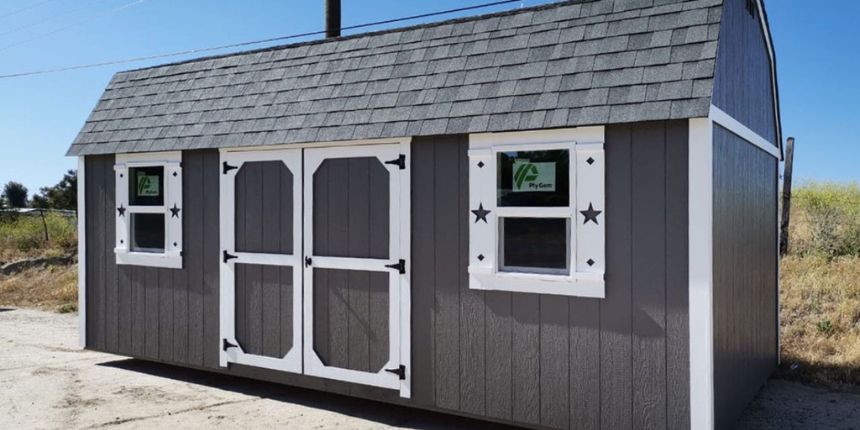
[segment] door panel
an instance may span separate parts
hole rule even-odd
[[[235,247],[237,252],[292,254],[293,250],[293,174],[282,161],[257,161],[244,163],[235,176]]]
[[[274,266],[247,264],[235,264],[235,336],[239,346],[247,354],[276,358],[284,357],[293,346],[293,268],[285,266]]]
[[[306,374],[356,383],[400,390],[401,396],[409,397],[408,282],[405,266],[408,261],[408,171],[405,160],[409,144],[390,144],[311,149],[304,151],[304,248],[305,252],[304,289],[304,362]]]
[[[389,277],[387,273],[379,272],[326,269],[314,269],[314,350],[324,365],[375,373],[379,372],[387,362],[389,349]]]
[[[319,256],[366,258],[388,258],[390,220],[389,173],[377,157],[354,157],[356,158],[325,159],[313,174],[313,254]]]
[[[301,150],[222,152],[221,204],[221,236],[222,252],[220,298],[221,313],[220,328],[222,340],[220,362],[223,367],[230,362],[298,373],[302,372],[301,332],[302,314],[300,256],[294,253],[301,250]]]

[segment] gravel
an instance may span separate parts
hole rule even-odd
[[[77,345],[77,315],[18,309],[0,309],[0,428],[28,429],[117,428],[245,429],[250,428],[377,429],[400,428],[441,429],[501,428],[494,425],[363,400],[129,359],[80,349]],[[738,423],[737,430],[860,429],[860,394],[837,391],[774,378],[759,394]]]
[[[0,309],[0,429],[87,429],[107,427],[120,429],[151,428],[198,429],[296,428],[301,429],[377,429],[400,428],[443,429],[499,428],[475,421],[308,390],[124,358],[119,356],[81,350],[78,346],[77,316],[22,309]]]

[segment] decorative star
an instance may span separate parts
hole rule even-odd
[[[486,223],[488,223],[486,216],[492,211],[486,210],[483,207],[481,202],[478,209],[470,211],[476,216],[475,223],[482,220]]]
[[[590,157],[585,161],[590,165],[591,165],[596,161],[591,157]]]
[[[583,224],[587,224],[589,221],[593,221],[595,224],[599,224],[597,220],[597,216],[600,215],[603,211],[594,210],[592,203],[589,203],[588,209],[580,212],[585,218]]]
[[[171,213],[171,217],[178,217],[179,213],[181,210],[181,209],[177,207],[176,203],[175,202],[173,208],[171,208],[169,209]]]
[[[121,205],[118,209],[117,207],[118,215],[120,216],[124,216],[125,212],[126,212],[126,208],[121,204]]]

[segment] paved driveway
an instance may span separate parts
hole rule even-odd
[[[109,428],[158,428],[195,429],[230,428],[373,429],[396,428],[445,429],[500,428],[473,421],[296,388],[127,359],[77,349],[77,317],[31,310],[0,310],[0,429]],[[860,429],[860,395],[832,392],[776,379],[769,384],[748,410],[739,429]]]

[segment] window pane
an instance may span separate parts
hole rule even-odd
[[[131,216],[131,250],[135,252],[146,252],[163,253],[165,248],[165,214],[155,214],[133,213]]]
[[[150,167],[139,167],[129,168],[129,204],[135,206],[160,206],[164,204],[164,170],[163,166],[152,166]]]
[[[554,206],[569,206],[569,150],[544,150],[542,151],[520,151],[499,153],[497,162],[498,200],[498,206],[523,206],[527,207]]]
[[[500,218],[500,266],[502,271],[515,272],[553,273],[568,274],[569,248],[568,218]]]

